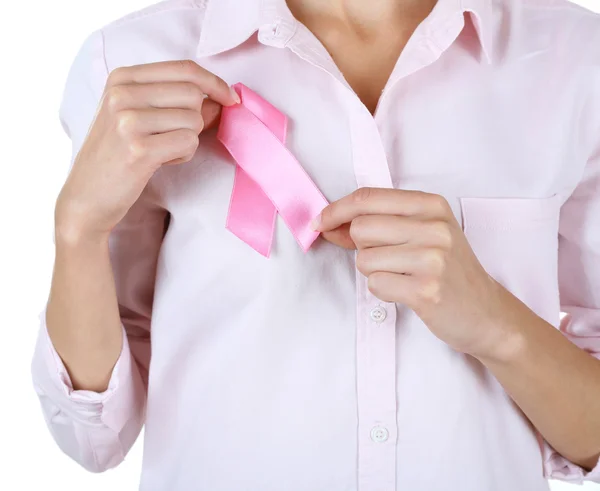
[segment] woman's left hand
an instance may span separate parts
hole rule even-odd
[[[343,247],[358,250],[356,259],[357,269],[368,278],[368,289],[382,301],[402,303],[412,309],[436,336],[455,349],[479,357],[502,357],[518,337],[516,330],[535,314],[487,274],[472,250],[447,201],[441,196],[422,192],[373,188],[362,188],[326,207],[313,225],[326,240]]]

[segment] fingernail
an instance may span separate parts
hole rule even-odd
[[[241,103],[241,100],[239,95],[236,90],[232,87],[230,87],[230,90],[233,98],[236,103],[239,104]]]
[[[312,220],[310,226],[313,231],[319,231],[319,228],[321,224],[321,214],[319,214],[316,218]]]

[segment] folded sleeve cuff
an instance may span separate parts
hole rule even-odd
[[[600,483],[600,460],[592,470],[588,471],[566,459],[553,449],[547,442],[543,442],[544,470],[545,474],[548,479],[555,479],[576,484],[582,484],[587,481],[588,482]]]
[[[68,371],[54,347],[47,330],[45,319],[45,311],[40,316],[40,329],[32,366],[32,375],[38,396],[49,398],[60,409],[59,417],[65,416],[84,425],[97,426],[105,426],[117,432],[121,431],[127,421],[133,416],[132,412],[137,408],[136,397],[139,391],[143,389],[141,379],[130,351],[127,335],[122,326],[122,350],[111,375],[107,389],[101,393],[85,390],[74,390]]]

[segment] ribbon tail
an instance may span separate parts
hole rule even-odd
[[[277,211],[271,200],[267,197],[258,184],[256,184],[240,166],[236,165],[234,182],[226,225],[227,229],[262,255],[266,257],[270,257]]]

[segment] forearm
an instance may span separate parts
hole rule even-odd
[[[523,306],[511,315],[514,335],[509,350],[503,350],[502,356],[484,356],[478,357],[492,372],[546,440],[561,454],[574,463],[588,469],[596,465],[600,452],[600,361],[577,347],[556,329]]]
[[[102,392],[107,388],[112,371],[120,355],[122,347],[122,332],[115,286],[108,248],[108,238],[74,238],[57,229],[56,238],[56,258],[50,295],[46,313],[47,328],[55,349],[61,357],[69,373],[74,388]]]

